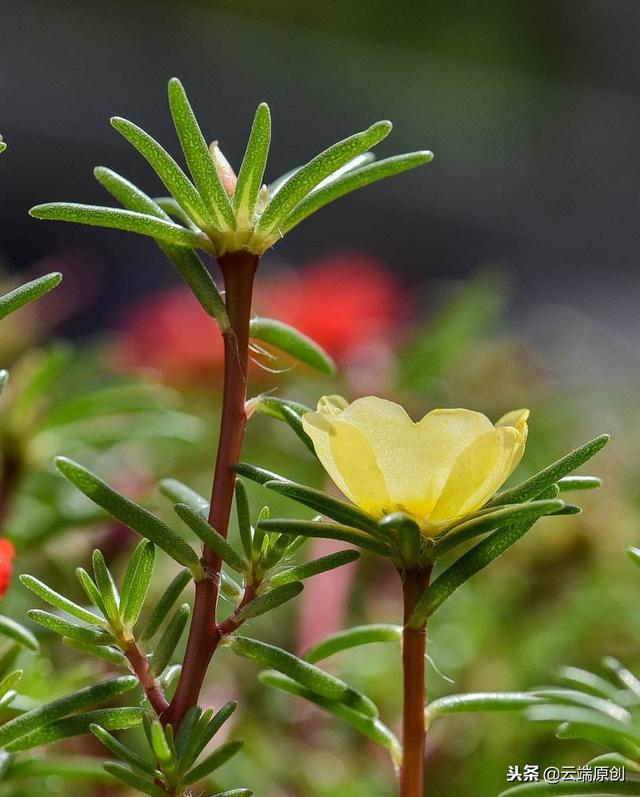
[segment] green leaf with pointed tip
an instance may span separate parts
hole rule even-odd
[[[436,539],[435,543],[429,551],[430,558],[436,559],[466,541],[480,535],[511,524],[525,522],[547,515],[552,515],[563,509],[566,505],[561,500],[553,499],[547,499],[507,505],[492,511],[487,511],[469,520],[461,522],[450,530],[444,537]]]
[[[261,665],[272,668],[285,675],[319,695],[332,701],[341,703],[365,716],[375,718],[379,715],[377,709],[369,698],[334,676],[282,649],[254,639],[238,635],[228,638],[228,643],[235,654],[248,659]]]
[[[316,343],[308,337],[293,327],[283,322],[268,318],[256,317],[250,321],[250,333],[251,337],[271,345],[300,361],[321,372],[330,375],[336,373],[336,365],[332,358]]]
[[[402,640],[403,630],[401,626],[388,624],[373,624],[357,626],[336,633],[324,639],[309,649],[304,656],[305,660],[313,664],[348,649],[362,645],[383,642],[397,642]]]
[[[281,420],[286,420],[283,411],[285,407],[294,412],[301,417],[306,413],[313,410],[309,407],[298,402],[286,399],[282,399],[269,395],[262,394],[250,400],[249,405],[262,414]]]
[[[117,492],[92,473],[74,461],[64,457],[56,457],[55,464],[59,471],[87,497],[110,514],[161,548],[177,562],[189,568],[196,579],[201,577],[202,571],[198,555],[185,541],[165,523],[147,510]]]
[[[284,519],[270,519],[259,523],[257,528],[265,532],[278,532],[282,534],[293,536],[302,536],[318,538],[337,539],[350,543],[383,556],[389,556],[391,552],[386,544],[355,528],[337,523],[326,523],[319,521],[307,521]]]
[[[3,697],[15,687],[22,677],[23,673],[23,670],[16,670],[6,675],[0,682],[0,697]]]
[[[99,591],[93,580],[87,571],[83,567],[78,567],[75,572],[80,583],[92,604],[102,613],[103,617],[107,618],[107,612]]]
[[[167,793],[164,789],[157,786],[151,778],[148,778],[116,762],[106,762],[104,765],[104,770],[126,785],[138,791],[153,797],[166,797]]]
[[[98,645],[63,636],[62,641],[63,645],[69,648],[108,662],[117,666],[124,667],[128,666],[126,657],[120,650],[115,647],[108,645]]]
[[[156,675],[160,675],[168,665],[187,624],[191,611],[189,604],[186,603],[181,605],[172,618],[157,644],[153,656],[151,663],[151,672]]]
[[[557,484],[561,492],[572,490],[588,490],[598,488],[602,486],[602,478],[591,476],[565,476],[558,481]]]
[[[122,730],[140,726],[144,713],[144,709],[132,707],[114,708],[99,709],[59,720],[19,738],[6,746],[7,752],[19,752],[50,744],[64,739],[87,734],[91,724],[98,724],[110,730]]]
[[[427,150],[395,156],[374,162],[344,174],[326,185],[322,186],[311,192],[288,214],[282,223],[281,228],[283,233],[288,232],[309,216],[328,204],[353,191],[381,180],[428,163],[433,159],[433,154]]]
[[[202,751],[236,710],[238,704],[234,701],[229,701],[215,715],[212,709],[205,710],[198,720],[190,737],[186,743],[181,756],[181,769],[187,769],[192,766]]]
[[[24,586],[43,600],[52,606],[86,623],[91,624],[100,625],[104,622],[103,618],[86,609],[70,600],[49,587],[38,579],[28,574],[22,574],[19,579]]]
[[[154,571],[155,557],[155,546],[146,540],[142,540],[135,549],[127,568],[124,579],[121,602],[121,614],[122,622],[125,627],[132,628],[136,623],[144,604]]]
[[[222,792],[217,792],[210,797],[252,797],[253,793],[252,789],[244,788],[238,788],[236,789],[226,790]]]
[[[501,555],[520,539],[536,523],[534,519],[500,528],[475,546],[456,561],[429,586],[418,602],[408,622],[409,627],[416,629],[421,627],[429,616],[457,589],[466,581]],[[557,501],[560,506],[563,502]]]
[[[163,767],[171,763],[173,758],[172,751],[168,743],[166,735],[163,727],[159,720],[155,720],[151,723],[150,734],[151,748],[157,760]]]
[[[155,775],[155,767],[150,763],[121,743],[114,736],[97,724],[92,724],[89,729],[94,736],[115,756],[132,766],[150,775]]]
[[[573,732],[564,738],[579,738],[583,732],[588,738],[596,738],[607,744],[624,755],[637,752],[640,741],[640,730],[632,723],[615,720],[592,709],[562,705],[539,705],[530,707],[527,711],[527,717],[534,721],[553,723],[566,724],[573,726]],[[579,734],[575,734],[579,727]]]
[[[360,556],[359,551],[347,550],[333,553],[305,563],[288,568],[276,574],[269,579],[271,585],[275,587],[290,583],[294,581],[300,581],[305,579],[337,568],[356,561]]]
[[[265,169],[269,151],[271,136],[271,120],[269,106],[265,103],[261,103],[256,110],[248,143],[238,176],[237,182],[234,194],[233,203],[240,228],[252,225],[257,200],[263,181]]]
[[[640,699],[640,680],[629,670],[625,667],[615,657],[609,656],[605,656],[602,661],[603,665],[614,674],[623,687],[633,693],[636,697]]]
[[[552,484],[557,482],[590,459],[604,447],[610,439],[608,435],[604,434],[597,437],[548,466],[538,473],[516,486],[496,495],[486,506],[491,507],[514,503],[520,503],[535,497]]]
[[[566,705],[592,709],[617,721],[626,722],[630,721],[631,715],[626,709],[612,701],[587,694],[583,691],[571,689],[545,687],[532,690],[532,694],[543,699],[547,703],[558,705]]]
[[[118,117],[114,117],[110,120],[112,125],[125,139],[129,141],[148,162],[174,198],[184,209],[199,227],[219,229],[215,218],[196,188],[177,163],[157,141],[138,126],[128,120]]]
[[[222,330],[228,328],[228,319],[224,301],[212,277],[194,250],[176,246],[157,240],[159,246],[178,271],[206,312],[217,320]],[[127,180],[111,170],[104,167],[95,167],[94,175],[104,188],[128,210],[153,216],[172,224],[168,214],[151,198]]]
[[[307,700],[322,708],[331,714],[341,719],[379,745],[390,751],[395,763],[399,763],[401,756],[400,744],[395,736],[379,719],[366,716],[341,703],[330,700],[303,686],[294,680],[276,671],[267,670],[260,673],[258,677],[261,683]]]
[[[184,783],[188,785],[195,783],[205,778],[212,772],[220,767],[236,754],[243,747],[243,741],[237,740],[223,744],[206,757],[202,762],[188,772],[184,777]]]
[[[34,635],[30,631],[14,620],[4,615],[0,615],[0,635],[8,638],[19,645],[33,652],[39,652],[40,648],[40,644]]]
[[[239,534],[244,552],[246,557],[250,560],[252,556],[252,541],[253,533],[250,515],[250,508],[246,489],[240,478],[235,478],[235,500]]]
[[[235,229],[235,219],[229,199],[218,174],[206,142],[181,82],[175,77],[169,81],[168,92],[171,112],[184,155],[201,198],[205,205],[209,214],[218,230]],[[165,183],[176,199],[184,204],[179,196]]]
[[[619,699],[619,689],[609,681],[595,674],[583,669],[565,666],[558,669],[557,677],[560,682],[576,688],[596,696],[611,700],[615,702]]]
[[[34,709],[11,720],[0,727],[0,745],[4,746],[22,736],[82,709],[97,705],[131,690],[139,684],[136,676],[128,675],[106,680],[84,688],[74,693]]]
[[[246,573],[248,569],[248,564],[231,546],[226,539],[211,526],[208,521],[186,504],[176,504],[174,508],[175,512],[204,543],[214,551],[219,558],[239,573]]]
[[[187,505],[204,517],[208,517],[210,505],[208,501],[202,496],[183,483],[173,478],[168,478],[162,480],[159,484],[159,492],[175,504],[180,503]]]
[[[258,483],[262,485],[269,481],[286,481],[285,479],[276,473],[263,468],[246,463],[237,463],[233,468],[237,474]]]
[[[271,200],[256,227],[256,232],[265,235],[277,230],[296,205],[300,202],[323,180],[357,156],[372,148],[390,133],[392,126],[387,120],[376,123],[364,131],[355,134],[331,146],[319,154],[293,174],[282,186],[278,192]]]
[[[261,595],[245,605],[238,613],[238,619],[243,620],[252,619],[275,609],[292,599],[298,596],[303,590],[303,585],[299,582],[293,582],[276,587]]]
[[[640,548],[631,546],[626,549],[627,553],[633,562],[640,565]]]
[[[9,372],[5,369],[0,369],[0,393],[1,395],[9,380]]]
[[[437,699],[428,704],[426,711],[427,715],[431,718],[441,715],[456,713],[495,711],[509,711],[524,708],[542,702],[542,698],[526,692],[512,692],[498,693],[488,692],[481,693],[454,695]]]
[[[141,641],[147,641],[153,637],[187,585],[191,580],[191,573],[187,570],[182,570],[176,575],[162,595],[139,637]]]
[[[111,626],[117,629],[121,629],[120,610],[120,597],[114,580],[107,566],[103,555],[101,551],[97,549],[93,551],[92,560],[95,582],[98,589]]]
[[[19,287],[0,297],[0,320],[22,307],[39,298],[53,289],[62,281],[62,274],[57,272],[53,272],[29,282]]]
[[[109,645],[113,643],[113,636],[102,628],[86,626],[79,626],[63,618],[44,610],[32,609],[27,612],[27,616],[34,622],[53,632],[70,639],[94,645]]]
[[[211,247],[208,237],[203,234],[192,231],[171,222],[164,221],[156,217],[128,210],[75,203],[55,202],[35,206],[30,211],[30,215],[40,220],[65,221],[115,229],[142,234],[178,247],[202,248],[209,251]]]

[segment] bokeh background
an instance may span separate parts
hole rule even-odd
[[[0,349],[14,364],[15,395],[52,359],[66,357],[64,380],[28,414],[16,398],[8,416],[29,442],[29,466],[5,524],[18,547],[18,569],[35,568],[65,584],[64,559],[72,556],[82,563],[97,540],[110,543],[115,561],[129,545],[121,530],[90,527],[86,509],[42,507],[43,484],[58,496],[49,456],[72,448],[122,480],[123,488],[161,506],[153,487],[156,478],[176,474],[207,492],[221,360],[218,341],[152,243],[131,235],[34,221],[25,212],[34,203],[50,200],[106,201],[90,170],[101,163],[126,175],[153,194],[162,190],[147,166],[107,123],[112,114],[133,119],[178,154],[165,96],[168,77],[182,77],[206,134],[219,140],[231,163],[239,164],[255,105],[267,99],[275,119],[269,179],[304,161],[333,141],[384,117],[396,125],[381,154],[428,148],[436,152],[433,164],[345,198],[301,226],[265,258],[258,308],[300,325],[328,347],[343,367],[339,381],[318,380],[300,368],[277,376],[255,369],[255,392],[279,383],[281,394],[311,402],[322,392],[377,393],[401,399],[417,416],[436,404],[470,406],[496,417],[516,406],[532,407],[531,442],[522,471],[533,470],[601,431],[611,431],[614,443],[592,466],[607,479],[603,491],[585,498],[586,513],[575,520],[546,521],[493,568],[460,591],[432,621],[430,696],[462,691],[529,688],[550,677],[560,663],[599,668],[602,655],[613,654],[640,668],[639,580],[622,549],[638,539],[640,336],[638,317],[640,74],[640,6],[632,0],[595,0],[390,3],[377,0],[317,4],[275,1],[84,4],[27,0],[1,3],[0,129],[10,148],[0,162],[0,252],[8,286],[14,277],[56,268],[66,273],[63,287],[4,333]],[[254,670],[222,659],[211,679],[212,700],[242,692],[245,704],[236,730],[247,738],[247,751],[225,773],[267,797],[390,795],[393,780],[386,762],[351,733],[256,686]],[[506,785],[507,764],[583,762],[594,751],[508,716],[440,719],[429,743],[430,795],[490,797]],[[394,575],[366,560],[352,576],[317,582],[291,621],[255,632],[298,649],[336,625],[399,617]],[[392,723],[397,715],[397,649],[341,656],[335,669],[374,693]],[[285,432],[258,421],[249,438],[247,458],[321,485],[322,473]],[[103,395],[101,428],[66,406],[71,395],[105,389],[125,369],[139,404],[114,408]],[[52,644],[45,668],[65,666],[70,674],[60,690],[95,674]],[[4,600],[16,614],[30,603],[17,587]],[[70,793],[51,777],[36,793]],[[37,669],[29,682],[35,699],[44,685]]]

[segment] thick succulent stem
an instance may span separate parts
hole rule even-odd
[[[418,629],[412,629],[406,625],[419,599],[428,585],[430,575],[430,571],[416,570],[402,574],[403,584],[404,622],[402,658],[403,670],[403,719],[402,723],[403,753],[399,784],[399,797],[424,797],[425,744],[426,730],[424,713],[425,701],[425,665],[426,643],[426,623]]]
[[[224,254],[219,260],[224,279],[229,328],[223,333],[225,359],[223,400],[218,449],[213,482],[209,522],[221,534],[226,537],[233,500],[235,479],[233,467],[239,460],[247,420],[245,411],[249,352],[249,329],[254,275],[258,264],[258,257],[245,251]],[[216,618],[222,561],[205,545],[201,559],[206,576],[196,584],[194,608],[182,673],[173,699],[162,720],[177,729],[185,713],[197,703],[209,664],[221,638]]]

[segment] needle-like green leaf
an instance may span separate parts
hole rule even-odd
[[[115,756],[132,766],[150,775],[155,775],[155,767],[136,753],[116,739],[113,735],[97,724],[91,724],[90,729],[91,733]]]
[[[225,303],[213,279],[194,250],[165,243],[164,241],[157,240],[158,245],[175,267],[207,313],[217,320],[222,330],[226,329],[228,325]],[[104,167],[95,167],[94,175],[104,188],[128,210],[156,217],[169,223],[173,223],[165,211],[151,198],[130,182],[113,171]]]
[[[103,618],[79,605],[60,594],[33,576],[28,574],[22,574],[19,581],[27,588],[50,605],[88,624],[100,625],[104,623]]]
[[[250,331],[251,337],[271,345],[320,372],[330,375],[334,374],[336,370],[335,362],[321,347],[307,336],[288,324],[273,319],[256,317],[250,321]]]
[[[305,579],[337,568],[355,561],[360,557],[360,552],[353,550],[346,550],[333,553],[305,563],[288,568],[269,578],[271,585],[275,587],[290,583],[294,581],[300,581]]]
[[[252,225],[257,198],[262,185],[271,139],[271,120],[269,106],[265,103],[261,103],[257,108],[247,146],[238,176],[233,203],[240,229]]]
[[[395,736],[379,719],[365,716],[340,702],[333,701],[318,694],[278,671],[266,670],[259,674],[259,679],[263,684],[302,698],[319,706],[329,713],[341,719],[367,737],[390,752],[395,763],[399,764],[401,757],[401,750],[399,742]]]
[[[65,221],[115,229],[142,234],[175,246],[182,247],[199,248],[210,251],[212,247],[207,236],[153,216],[126,210],[75,203],[55,202],[35,206],[30,211],[31,216],[42,220]]]
[[[224,764],[242,748],[243,744],[242,740],[236,740],[222,745],[211,753],[199,764],[184,775],[184,783],[189,785],[197,782],[208,776],[212,772]]]
[[[245,620],[254,618],[273,610],[299,595],[303,589],[303,585],[298,581],[277,586],[256,598],[246,605],[239,611],[238,616],[239,620]]]
[[[505,552],[533,526],[535,519],[512,524],[499,529],[479,543],[457,560],[428,587],[418,602],[408,622],[408,626],[415,629],[420,628],[429,616],[459,587],[470,578]],[[558,505],[563,505],[559,500]]]
[[[217,228],[221,230],[235,228],[235,220],[229,199],[218,174],[206,142],[181,82],[176,77],[169,81],[168,92],[171,111],[183,152],[200,195]],[[175,194],[176,199],[181,199]]]
[[[210,505],[208,501],[202,496],[180,481],[172,478],[168,478],[162,480],[159,484],[159,492],[175,504],[180,503],[186,504],[203,516],[208,517]]]
[[[147,510],[117,492],[88,470],[72,460],[64,457],[57,457],[55,461],[56,466],[63,475],[91,500],[110,514],[164,550],[176,561],[190,569],[196,579],[201,577],[202,571],[198,555],[185,541],[165,523]]]
[[[401,640],[403,631],[401,626],[386,624],[374,624],[353,627],[336,633],[326,638],[309,649],[306,653],[304,659],[314,664],[344,650],[363,645],[382,642],[397,642]]]
[[[486,506],[491,507],[522,502],[534,498],[550,486],[558,481],[589,460],[607,444],[610,438],[608,434],[603,434],[586,443],[545,468],[538,473],[519,484],[496,495]]]
[[[191,573],[187,570],[182,570],[173,579],[164,592],[140,635],[140,641],[147,641],[153,637],[187,585],[191,580]]]
[[[238,523],[238,529],[243,549],[247,559],[251,559],[252,553],[252,539],[253,533],[251,521],[249,503],[246,489],[241,479],[236,477],[235,484],[235,496],[236,512]]]
[[[319,695],[333,701],[342,703],[365,716],[375,718],[379,715],[377,709],[370,699],[334,676],[282,649],[254,639],[238,635],[227,639],[234,653],[280,672]]]
[[[337,523],[326,523],[319,521],[308,521],[284,519],[272,519],[261,521],[257,528],[267,533],[275,531],[285,535],[310,537],[342,540],[383,556],[389,556],[391,552],[386,544],[355,528]]]
[[[155,649],[151,663],[151,671],[156,675],[161,675],[169,663],[171,658],[187,624],[190,613],[190,605],[185,603],[177,610],[168,625],[161,637]]]
[[[92,561],[96,585],[99,591],[104,605],[107,612],[107,616],[112,627],[117,629],[121,629],[120,612],[120,597],[114,580],[107,566],[103,555],[101,551],[97,549],[93,551]]]
[[[378,536],[378,527],[375,519],[353,505],[310,487],[283,479],[279,480],[265,481],[263,486],[272,491],[292,499],[338,522],[367,532]]]
[[[213,550],[227,564],[239,573],[247,573],[248,564],[232,547],[226,539],[213,528],[205,518],[186,504],[176,504],[174,508],[176,513],[203,542]]]
[[[50,291],[58,285],[62,279],[62,274],[57,272],[53,272],[29,282],[19,287],[0,297],[0,321],[13,312],[37,299]]]
[[[127,568],[124,579],[121,602],[121,617],[123,625],[127,628],[132,628],[136,623],[144,604],[154,571],[155,557],[155,546],[146,540],[142,540],[135,549]]]
[[[128,120],[118,117],[112,117],[111,122],[112,126],[132,144],[151,166],[174,198],[184,209],[198,226],[205,229],[209,227],[218,229],[214,216],[205,204],[198,191],[177,163],[157,141],[138,126]]]
[[[4,746],[10,742],[38,728],[42,727],[82,709],[98,705],[112,698],[127,692],[136,687],[139,681],[132,675],[128,675],[106,680],[84,688],[74,693],[34,709],[11,720],[0,727],[0,745]]]
[[[44,610],[32,609],[27,612],[27,616],[33,621],[53,632],[70,639],[88,643],[94,645],[108,645],[113,643],[113,637],[102,628],[79,626],[63,618]]]
[[[25,628],[15,620],[4,615],[0,615],[0,635],[10,639],[26,649],[35,652],[39,652],[40,648],[40,644],[32,632]]]
[[[355,190],[383,179],[403,172],[430,162],[433,158],[433,154],[429,150],[395,156],[371,163],[352,171],[347,172],[324,186],[319,187],[307,195],[286,217],[281,226],[282,233],[288,232],[313,213],[337,199]]]
[[[155,784],[151,777],[147,777],[116,762],[105,762],[104,767],[105,771],[112,775],[127,786],[152,797],[166,797],[167,792]]]
[[[456,713],[495,711],[510,711],[515,709],[526,708],[532,705],[543,702],[542,698],[526,692],[509,692],[501,693],[480,693],[453,695],[437,699],[428,704],[426,712],[431,719],[438,715],[444,715]]]
[[[279,229],[288,215],[299,202],[323,180],[355,157],[365,152],[378,143],[390,133],[392,126],[387,120],[376,123],[366,130],[355,134],[329,147],[292,175],[282,186],[267,207],[256,227],[256,233],[266,236]]]

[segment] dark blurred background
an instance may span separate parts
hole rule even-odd
[[[239,164],[255,105],[265,98],[273,109],[274,137],[267,178],[277,176],[335,140],[380,118],[392,118],[396,130],[380,151],[385,154],[428,147],[437,159],[426,169],[377,185],[323,211],[278,247],[278,255],[293,264],[346,245],[377,255],[410,283],[434,277],[461,277],[486,262],[506,267],[514,287],[513,312],[552,298],[583,310],[617,330],[640,336],[636,309],[640,156],[639,4],[633,0],[542,0],[532,3],[458,1],[454,3],[341,0],[320,5],[293,1],[84,3],[24,0],[1,3],[0,44],[1,57],[0,128],[12,151],[1,161],[0,248],[15,269],[59,249],[87,251],[102,264],[103,281],[96,285],[98,269],[87,269],[85,288],[95,293],[93,314],[73,321],[72,331],[113,322],[114,306],[173,279],[152,244],[135,236],[32,221],[25,212],[33,203],[57,199],[101,202],[105,199],[90,173],[96,163],[108,164],[152,191],[161,191],[148,167],[108,124],[109,115],[123,115],[141,124],[176,154],[177,147],[165,98],[167,77],[178,74],[187,86],[206,135],[220,140],[232,163]]]

